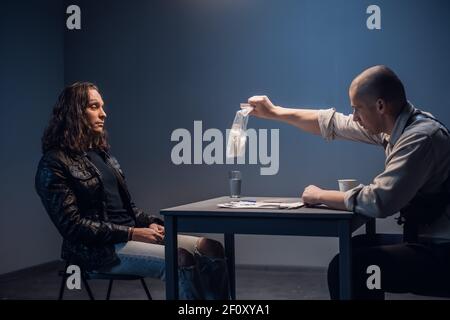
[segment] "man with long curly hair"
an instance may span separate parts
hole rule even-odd
[[[163,221],[155,216],[147,215],[132,202],[123,173],[116,159],[110,155],[105,126],[106,114],[103,100],[98,88],[92,83],[83,82],[70,85],[62,91],[54,108],[52,116],[42,138],[42,156],[37,170],[35,182],[36,189],[48,214],[63,238],[62,258],[72,264],[76,264],[88,271],[97,271],[114,274],[129,274],[164,279],[165,275],[164,246],[164,230]],[[214,240],[201,237],[178,235],[178,248],[180,283],[180,299],[229,299],[229,285],[223,247],[220,243]]]

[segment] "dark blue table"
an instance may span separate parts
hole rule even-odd
[[[161,210],[165,223],[165,250],[166,272],[166,296],[168,300],[178,299],[178,279],[177,236],[178,232],[212,233],[223,233],[225,252],[228,264],[232,298],[235,299],[235,271],[234,234],[288,235],[309,236],[338,237],[340,257],[339,265],[340,275],[340,299],[351,299],[351,238],[352,232],[366,223],[366,233],[375,233],[375,220],[371,219],[345,211],[335,210],[324,207],[305,207],[297,209],[238,209],[218,208],[217,204],[231,201],[230,197],[221,197],[212,199]],[[299,198],[285,198],[251,197],[251,199],[293,202],[299,201]]]

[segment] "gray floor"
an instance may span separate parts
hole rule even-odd
[[[295,300],[306,299],[325,300],[329,298],[326,281],[326,270],[321,268],[269,268],[242,266],[236,269],[237,299],[256,299],[264,300],[268,299]],[[0,299],[57,299],[60,282],[58,271],[64,268],[60,261],[46,264],[0,276]],[[139,281],[117,281],[114,285],[111,299],[147,299]],[[165,299],[164,282],[153,279],[146,279],[148,285],[153,298],[159,300]],[[96,299],[104,299],[107,289],[107,281],[97,280],[90,280],[90,284]],[[85,290],[66,290],[65,299],[88,299],[87,294]],[[389,294],[386,299],[430,299],[430,298],[412,295]]]

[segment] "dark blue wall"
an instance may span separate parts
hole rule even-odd
[[[40,139],[58,92],[64,85],[63,41],[64,33],[64,14],[62,2],[57,0],[33,1],[8,1],[0,3],[0,108],[1,112],[0,123],[0,170],[1,174],[0,193],[0,274],[14,270],[53,260],[59,256],[60,238],[46,214],[34,189],[34,176],[40,156]]]

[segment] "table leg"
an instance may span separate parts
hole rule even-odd
[[[341,300],[348,300],[352,298],[352,269],[351,234],[351,224],[347,221],[342,221],[339,225],[339,278],[340,290],[339,295]]]
[[[236,299],[236,293],[235,270],[235,254],[234,247],[235,249],[234,242],[234,234],[230,233],[225,233],[224,236],[225,250],[225,254],[227,259],[228,273],[229,273],[230,289],[231,299],[234,300]]]
[[[165,257],[166,279],[166,300],[179,300],[178,291],[178,277],[177,236],[177,221],[176,217],[170,216],[165,216],[164,222],[165,230]]]
[[[368,222],[366,222],[365,226],[366,230],[366,234],[371,235],[375,235],[376,231],[376,220],[375,218],[371,218]]]

